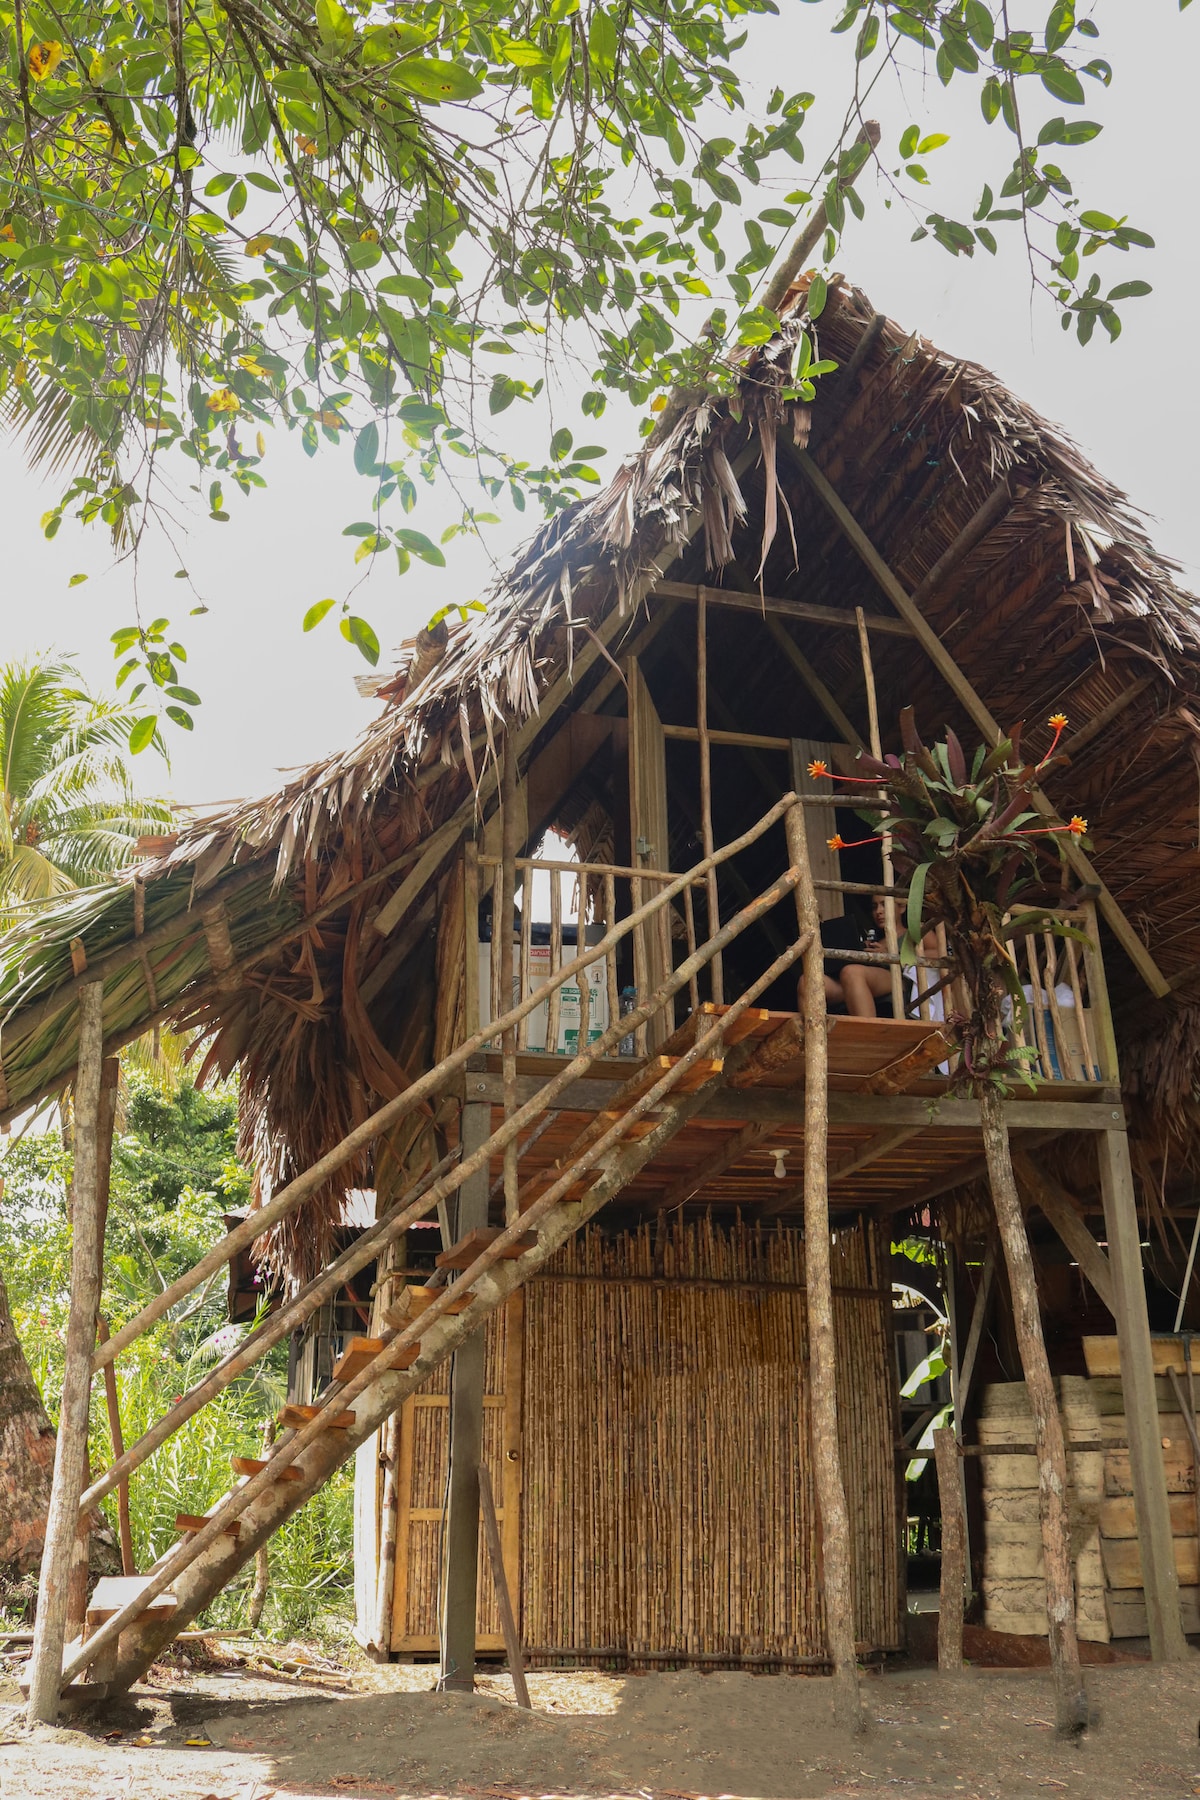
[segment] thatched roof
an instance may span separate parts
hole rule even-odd
[[[775,436],[805,439],[809,409],[783,401],[779,390],[792,340],[803,322],[803,288],[778,342],[746,370],[734,401],[702,401],[630,459],[596,497],[576,503],[543,527],[496,585],[483,615],[405,645],[396,675],[379,689],[384,706],[356,744],[290,779],[276,793],[181,830],[178,841],[122,882],[74,898],[39,917],[38,931],[0,943],[0,1110],[10,1117],[67,1080],[76,1061],[71,939],[93,970],[104,955],[114,968],[106,984],[106,1022],[114,1040],[132,1035],[153,1017],[209,1033],[208,1066],[242,1071],[247,1148],[273,1188],[330,1146],[432,1051],[413,992],[430,981],[437,889],[416,896],[404,922],[387,938],[370,921],[432,834],[471,800],[507,719],[533,719],[554,684],[587,664],[574,696],[606,676],[595,639],[624,610],[634,630],[658,604],[645,579],[680,555],[671,577],[748,586],[764,552],[762,590],[844,610],[879,608],[871,578],[780,452]],[[910,593],[1005,478],[1015,498],[947,581],[923,602],[924,613],[1001,721],[1039,721],[1058,708],[1102,727],[1050,793],[1093,820],[1096,866],[1162,969],[1184,984],[1200,969],[1196,767],[1200,765],[1200,616],[1142,519],[1058,428],[1044,421],[984,368],[948,356],[874,313],[864,294],[836,285],[814,335],[841,369],[821,381],[811,418],[811,453]],[[913,702],[930,733],[947,720],[974,736],[914,640],[889,636],[876,656],[884,721]],[[832,690],[854,693],[859,652],[851,632],[804,624],[797,639]],[[1137,976],[1115,951],[1109,954],[1117,1005],[1134,1003],[1141,1025],[1170,1014],[1181,1049],[1173,1073],[1175,1095],[1190,1095],[1197,1033],[1178,1026],[1178,1006],[1148,1014]],[[777,702],[779,663],[730,640],[730,689],[766,715]],[[200,908],[226,898],[229,944],[238,966],[215,979]],[[370,1182],[365,1162],[344,1171],[347,1186]],[[748,443],[756,451],[740,476],[733,472]],[[763,531],[777,497],[778,529]]]

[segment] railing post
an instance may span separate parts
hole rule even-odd
[[[1096,903],[1089,900],[1083,906],[1089,943],[1085,953],[1085,967],[1094,1026],[1096,1031],[1096,1049],[1103,1082],[1115,1083],[1120,1079],[1118,1055],[1099,932]]]

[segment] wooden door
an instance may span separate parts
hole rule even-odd
[[[829,848],[827,839],[834,835],[832,809],[805,809],[809,857],[814,880],[836,880],[840,878],[839,854]],[[792,788],[797,794],[830,792],[830,784],[813,778],[808,773],[809,763],[822,760],[828,767],[833,768],[833,744],[797,738],[791,741]],[[842,894],[817,888],[818,911],[822,922],[844,915],[844,902]]]
[[[391,1650],[403,1653],[437,1653],[440,1644],[439,1615],[448,1458],[450,1361],[445,1362],[403,1405],[400,1415],[396,1572],[393,1592]],[[483,1455],[493,1483],[507,1578],[515,1607],[519,1610],[523,1292],[517,1292],[487,1320]],[[480,1531],[477,1616],[477,1651],[504,1649],[490,1567]]]
[[[625,664],[628,685],[631,866],[668,872],[670,864],[665,745],[662,725],[636,658],[630,657]],[[665,909],[635,932],[635,980],[639,1002],[654,992],[666,978],[672,966],[669,910]],[[673,1030],[669,1009],[656,1014],[647,1024],[647,1048],[652,1054]],[[653,896],[661,884],[647,880],[633,896],[634,907]]]

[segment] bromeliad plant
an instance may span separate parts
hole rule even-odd
[[[1030,799],[1033,787],[1054,765],[1067,718],[1059,712],[1049,718],[1053,741],[1039,761],[1020,761],[1020,725],[992,749],[979,745],[970,760],[952,729],[930,748],[921,741],[909,708],[899,721],[904,753],[879,760],[862,753],[855,776],[833,776],[823,762],[810,765],[810,773],[857,786],[883,789],[881,804],[857,809],[880,837],[888,836],[897,880],[909,889],[900,956],[911,965],[928,933],[944,925],[948,953],[963,981],[971,1003],[970,1013],[946,1011],[947,1034],[962,1052],[958,1083],[974,1093],[986,1082],[1005,1092],[1013,1077],[1031,1081],[1028,1064],[1037,1053],[1013,1042],[1004,1029],[1007,1017],[1025,1018],[1028,1004],[1008,942],[1034,925],[1060,934],[1072,932],[1048,910],[1053,896],[1039,852],[1053,845],[1062,857],[1065,837],[1086,841],[1087,821],[1076,814],[1067,824],[1044,824]],[[828,841],[834,849],[853,847],[836,835]]]

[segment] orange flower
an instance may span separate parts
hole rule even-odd
[[[1080,836],[1085,835],[1088,829],[1088,824],[1087,820],[1078,815],[1073,815],[1068,824],[1068,829],[1073,835]]]
[[[836,834],[827,840],[827,847],[832,851],[838,851],[846,847],[845,842],[840,834]]]
[[[316,141],[304,134],[298,134],[296,141],[296,147],[301,154],[310,155],[316,155],[318,147]]]
[[[829,772],[827,764],[822,760],[812,760],[808,765],[808,773],[811,779],[816,779],[828,776]]]
[[[1059,711],[1049,717],[1048,723],[1051,728],[1060,733],[1068,725],[1068,719],[1064,712]]]
[[[10,242],[15,241],[15,229],[11,223],[5,223],[0,228],[0,239]]]

